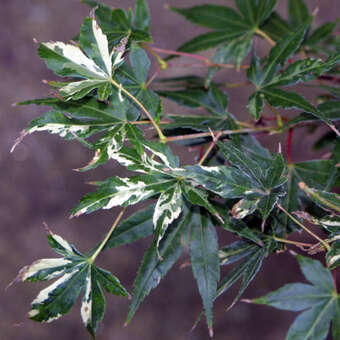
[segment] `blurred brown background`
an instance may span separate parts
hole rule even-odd
[[[36,54],[36,46],[32,41],[33,37],[40,41],[56,40],[65,41],[75,36],[89,9],[78,0],[1,0],[0,43],[0,112],[1,116],[0,151],[1,178],[0,183],[0,228],[1,232],[0,245],[1,272],[0,279],[0,340],[89,339],[88,334],[80,321],[79,302],[67,316],[50,324],[37,324],[25,318],[31,301],[45,284],[16,284],[4,292],[5,286],[14,278],[21,267],[39,258],[54,257],[47,244],[42,222],[46,221],[52,230],[74,243],[82,251],[88,250],[105,234],[115,215],[115,211],[98,212],[91,215],[72,220],[68,219],[70,208],[74,206],[81,196],[92,189],[83,183],[93,179],[101,179],[117,173],[116,165],[112,163],[88,173],[77,173],[71,170],[80,167],[90,160],[91,154],[76,142],[65,142],[61,138],[43,133],[27,137],[11,155],[9,151],[20,131],[27,126],[29,121],[47,110],[35,107],[11,107],[15,102],[49,95],[49,89],[41,83],[41,79],[55,79]],[[201,302],[189,267],[180,271],[179,266],[187,257],[186,253],[168,275],[144,302],[128,328],[123,327],[128,305],[128,300],[107,295],[107,312],[98,334],[98,339],[139,340],[163,340],[208,339],[208,334],[203,321],[193,333],[188,333],[201,309]],[[237,287],[215,304],[215,340],[283,340],[290,323],[296,316],[292,313],[240,303],[227,313],[226,306],[231,303]],[[180,44],[204,30],[193,26],[164,8],[166,1],[158,0],[149,0],[152,16],[152,30],[155,46],[175,50]],[[279,254],[266,261],[264,267],[244,296],[248,298],[259,296],[284,284],[302,279],[294,259],[289,254]],[[131,292],[132,284],[143,253],[151,239],[103,253],[97,263],[116,274]],[[299,130],[294,139],[294,160],[306,160],[316,156],[308,151],[316,137],[306,136],[304,130]],[[249,90],[231,90],[229,110],[239,118],[248,119],[245,106]],[[340,15],[339,0],[323,0],[317,22],[334,19]],[[167,0],[170,5],[186,7],[204,3],[233,4],[232,0]],[[285,141],[286,135],[275,137],[262,136],[261,140],[273,151],[278,149],[278,140]],[[133,0],[106,0],[107,5],[126,8],[135,4]],[[226,81],[236,82],[241,78],[234,72],[226,71],[219,76]],[[184,69],[171,69],[162,75],[183,75]],[[167,102],[165,112],[181,112],[172,104]],[[188,153],[184,163],[194,162],[195,153]],[[279,0],[280,10],[285,15],[286,0]],[[224,234],[221,239],[221,247],[228,241]],[[309,0],[310,7],[314,8],[317,1]],[[258,43],[258,47],[266,49],[266,44]]]

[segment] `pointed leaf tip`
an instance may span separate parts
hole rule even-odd
[[[209,337],[212,338],[214,337],[214,331],[212,327],[208,327],[209,333]]]

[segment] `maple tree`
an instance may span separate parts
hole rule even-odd
[[[78,36],[68,43],[58,42],[39,43],[38,53],[49,69],[65,80],[48,82],[55,92],[53,97],[24,101],[17,105],[35,104],[52,107],[51,111],[32,121],[19,137],[12,150],[27,135],[37,131],[46,131],[68,140],[76,140],[94,152],[93,159],[78,171],[89,171],[109,161],[117,162],[134,174],[123,178],[116,176],[92,183],[97,189],[84,196],[71,212],[72,217],[120,206],[121,210],[105,238],[83,255],[71,244],[48,229],[48,244],[62,257],[38,260],[20,271],[17,281],[38,281],[58,279],[41,291],[32,303],[29,317],[35,321],[50,322],[67,313],[83,290],[81,313],[83,322],[93,338],[105,311],[104,290],[115,295],[130,296],[117,277],[94,264],[101,252],[153,235],[153,241],[144,256],[135,281],[126,323],[130,322],[144,298],[157,286],[188,246],[191,266],[202,300],[204,315],[211,337],[213,333],[213,302],[241,280],[239,291],[229,308],[237,303],[260,269],[266,257],[294,246],[310,255],[318,252],[324,255],[326,265],[309,257],[297,255],[298,262],[305,277],[312,284],[298,283],[289,284],[262,297],[244,301],[294,311],[308,310],[299,315],[288,332],[286,339],[325,340],[331,324],[334,339],[340,338],[340,297],[332,274],[340,264],[340,197],[333,189],[339,185],[340,144],[339,140],[340,100],[339,74],[340,70],[340,36],[334,32],[339,22],[327,22],[316,28],[313,21],[318,11],[309,12],[304,0],[288,0],[288,20],[276,12],[277,0],[235,0],[236,8],[209,4],[186,8],[168,7],[194,24],[210,28],[210,32],[197,36],[173,52],[153,46],[150,31],[150,17],[146,0],[136,0],[136,10],[113,9],[96,1],[84,0],[93,9],[82,25]],[[326,124],[328,130],[318,143],[332,145],[327,158],[294,163],[291,158],[292,132],[304,125]],[[249,121],[240,121],[228,109],[228,97],[224,87],[239,87],[244,85],[254,87],[246,105],[250,115]],[[173,66],[171,59],[179,57],[191,58],[207,69],[206,77],[189,75],[173,78],[157,78],[162,71]],[[256,140],[256,133],[280,134],[289,129],[286,160],[280,149],[275,153],[270,152]],[[201,151],[197,164],[183,166],[170,147],[170,143],[184,141],[188,145],[200,145]],[[218,83],[214,75],[227,69],[234,69],[245,74],[246,80],[239,84]],[[194,110],[199,109],[196,114],[172,115],[163,111],[162,97]],[[240,240],[222,247],[218,243],[217,228],[237,236]],[[297,85],[316,87],[319,93],[312,101],[299,94]],[[288,239],[296,230],[312,235],[315,242],[311,244]],[[263,39],[271,46],[268,55],[258,56],[255,39]],[[150,204],[124,219],[126,208],[147,200]],[[235,264],[224,278],[220,278],[220,266]],[[156,73],[149,75],[151,63],[147,53],[153,57],[158,66]],[[195,53],[216,47],[211,59]],[[296,117],[288,118],[282,114],[289,109],[298,110]],[[144,126],[152,128],[155,133],[150,139],[145,132]],[[309,225],[318,226],[323,233],[314,234]],[[262,113],[265,109],[274,115],[270,118]]]

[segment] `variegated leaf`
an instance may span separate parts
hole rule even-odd
[[[81,314],[84,323],[91,335],[95,338],[95,333],[99,323],[103,319],[105,308],[105,298],[102,291],[102,287],[109,292],[121,296],[128,296],[127,292],[118,279],[108,272],[94,265],[92,260],[82,254],[72,245],[58,235],[49,232],[48,239],[50,246],[58,253],[65,257],[46,259],[42,259],[34,262],[29,266],[24,267],[18,274],[17,281],[40,281],[53,279],[60,276],[60,278],[42,290],[32,302],[31,309],[28,315],[33,320],[40,322],[51,322],[59,318],[68,312],[74,304],[84,287],[85,291],[82,301]]]
[[[153,218],[153,223],[156,231],[157,237],[157,247],[160,241],[163,237],[165,232],[170,224],[179,217],[183,209],[182,192],[180,184],[176,182],[176,184],[166,190],[167,191],[162,192],[159,198],[155,207]]]
[[[143,176],[137,176],[129,178],[125,178],[113,177],[100,184],[98,190],[88,194],[82,198],[80,204],[72,210],[72,216],[79,216],[85,213],[87,214],[100,209],[110,209],[116,206],[124,206],[133,205],[166,190],[170,186],[174,184],[174,179],[170,178],[165,178],[149,175],[145,175]]]
[[[102,31],[95,19],[87,18],[82,26],[80,36],[80,47],[60,42],[55,42],[41,43],[38,52],[40,57],[44,59],[48,67],[58,75],[86,79],[84,80],[69,83],[59,89],[60,94],[67,100],[73,99],[77,100],[84,97],[93,90],[98,89],[98,99],[103,100],[108,98],[112,91],[111,87],[112,71],[113,65],[112,60],[112,56],[109,51],[108,41],[106,36]],[[121,62],[121,55],[118,56]]]

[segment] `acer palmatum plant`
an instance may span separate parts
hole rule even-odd
[[[71,244],[48,229],[48,243],[61,257],[38,260],[20,271],[16,281],[56,280],[40,292],[32,303],[29,318],[41,322],[51,322],[67,313],[81,294],[81,318],[93,338],[105,311],[104,290],[115,295],[130,296],[117,277],[94,264],[101,252],[153,235],[153,240],[143,259],[135,281],[126,323],[130,322],[142,301],[159,283],[179,258],[184,248],[188,246],[192,270],[202,299],[204,318],[213,337],[213,302],[237,282],[241,281],[239,291],[229,308],[237,302],[261,268],[263,260],[272,254],[296,247],[307,256],[295,255],[308,283],[287,284],[278,290],[256,299],[242,301],[268,305],[284,310],[302,311],[290,328],[286,339],[322,340],[326,338],[331,325],[334,339],[340,339],[340,298],[336,286],[336,269],[340,262],[340,196],[331,190],[339,185],[340,144],[337,122],[340,118],[340,42],[337,22],[328,22],[316,27],[314,23],[317,7],[311,14],[303,0],[288,0],[288,18],[284,19],[275,10],[278,0],[235,0],[235,8],[211,4],[185,8],[168,7],[196,25],[208,27],[210,31],[192,39],[173,52],[153,46],[149,30],[150,18],[146,0],[136,0],[135,12],[110,8],[95,1],[83,0],[93,9],[82,25],[78,37],[68,43],[58,42],[39,43],[38,53],[49,68],[64,80],[48,82],[56,94],[51,97],[17,103],[50,106],[50,111],[31,122],[18,139],[16,145],[25,136],[37,131],[46,131],[69,140],[75,139],[93,151],[93,159],[79,171],[91,170],[107,162],[117,162],[135,175],[123,177],[115,176],[93,183],[98,188],[84,196],[72,211],[71,217],[120,206],[121,210],[105,238],[84,255]],[[329,129],[318,143],[324,145],[326,141],[332,146],[327,158],[294,163],[291,156],[293,134],[300,126],[326,124]],[[228,111],[228,88],[250,86],[253,91],[245,105],[250,114],[248,121],[239,121],[237,115]],[[183,66],[207,68],[206,77],[185,74],[176,78],[159,77],[163,70],[179,66],[171,60],[178,57],[192,59],[193,63]],[[271,135],[281,134],[289,129],[285,160],[279,146],[277,153],[271,153],[255,139],[259,132]],[[200,145],[200,155],[196,164],[184,166],[168,145],[178,142],[185,146]],[[215,75],[230,69],[244,74],[244,81],[240,83],[217,82]],[[162,96],[190,109],[190,113],[179,115],[170,114],[163,110]],[[234,233],[240,240],[222,247],[218,241],[216,228],[226,233]],[[126,208],[143,201],[149,202],[149,206],[124,219]],[[298,93],[301,86],[317,88],[319,94],[310,100]],[[262,55],[253,41],[263,40],[271,47],[268,55]],[[295,231],[311,235],[314,243],[294,241]],[[220,278],[220,266],[236,263],[224,278]],[[309,256],[317,252],[324,254],[326,266]],[[213,47],[215,51],[211,59],[196,53]],[[154,74],[149,74],[150,62],[149,55],[159,67]],[[298,110],[294,118],[288,118],[285,112],[290,109]],[[310,229],[311,224],[317,226],[324,232],[316,234]],[[145,133],[146,128],[155,132],[150,138]]]

